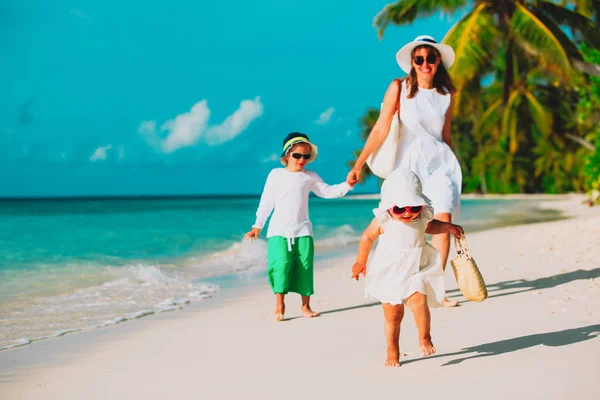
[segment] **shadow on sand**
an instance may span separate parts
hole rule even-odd
[[[487,285],[489,295],[488,298],[494,298],[537,290],[552,288],[562,284],[577,280],[591,279],[600,277],[600,267],[592,270],[578,270],[543,278],[539,278],[534,280],[514,280],[501,282]],[[457,289],[447,291],[448,297],[459,297],[461,292]],[[493,293],[506,290],[511,291],[507,293]]]
[[[333,313],[348,311],[357,309],[370,307],[377,306],[381,304],[380,302],[372,302],[374,303],[370,303],[353,306],[336,309],[323,311],[320,312],[320,315],[332,314]],[[296,316],[294,317],[287,318],[283,321],[289,321],[300,318],[305,318],[302,316]]]
[[[553,347],[558,347],[573,344],[595,338],[600,334],[600,324],[596,324],[587,326],[560,331],[529,335],[465,348],[458,352],[434,355],[427,357],[427,359],[458,356],[466,356],[452,359],[441,366],[455,365],[467,360],[498,355],[525,349],[539,345],[543,345]],[[402,361],[403,365],[422,360],[423,358]],[[470,353],[477,353],[472,355],[467,356]]]

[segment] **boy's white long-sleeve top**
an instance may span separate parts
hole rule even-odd
[[[312,225],[309,219],[308,202],[309,195],[311,191],[321,198],[336,198],[343,197],[352,187],[345,182],[337,185],[328,185],[313,171],[305,170],[298,172],[293,172],[283,168],[276,168],[271,171],[267,178],[256,215],[256,221],[253,227],[261,229],[273,211],[266,237],[282,236],[292,240],[297,237],[306,236],[312,236]]]

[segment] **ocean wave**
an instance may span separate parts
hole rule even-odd
[[[194,300],[202,300],[211,297],[220,290],[217,285],[200,282],[193,282],[180,274],[175,274],[156,265],[135,264],[119,268],[112,267],[114,279],[100,284],[84,288],[75,288],[66,293],[48,296],[33,296],[14,299],[4,302],[0,314],[0,320],[11,320],[10,324],[0,332],[0,351],[26,345],[36,341],[63,336],[70,333],[112,325],[158,313],[180,309]]]

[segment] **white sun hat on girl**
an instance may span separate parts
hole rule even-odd
[[[378,208],[372,210],[376,216],[381,216],[394,206],[404,207],[405,206],[417,206],[422,205],[426,207],[431,207],[431,200],[423,194],[421,182],[415,173],[407,169],[400,168],[393,171],[384,181],[381,187],[381,200]]]
[[[455,58],[454,50],[450,46],[439,43],[431,36],[426,35],[422,35],[416,37],[413,41],[406,44],[396,53],[396,59],[398,64],[405,73],[410,73],[412,66],[411,54],[414,48],[424,45],[430,46],[438,50],[441,56],[442,61],[445,68],[449,69],[454,62]]]

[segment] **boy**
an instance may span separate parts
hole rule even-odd
[[[271,287],[276,296],[275,320],[283,321],[285,309],[284,296],[289,292],[299,293],[302,298],[302,312],[304,316],[310,318],[318,316],[310,307],[310,297],[314,292],[313,274],[314,246],[312,235],[312,225],[309,219],[308,204],[309,193],[312,192],[322,198],[338,198],[344,196],[353,186],[349,181],[331,186],[327,184],[313,171],[305,170],[305,166],[316,159],[318,152],[318,147],[311,143],[307,135],[296,132],[287,135],[283,142],[283,151],[279,160],[286,168],[275,168],[269,174],[261,198],[252,230],[245,235],[244,239],[256,239],[269,216],[273,212],[267,233],[268,243],[268,276]]]

